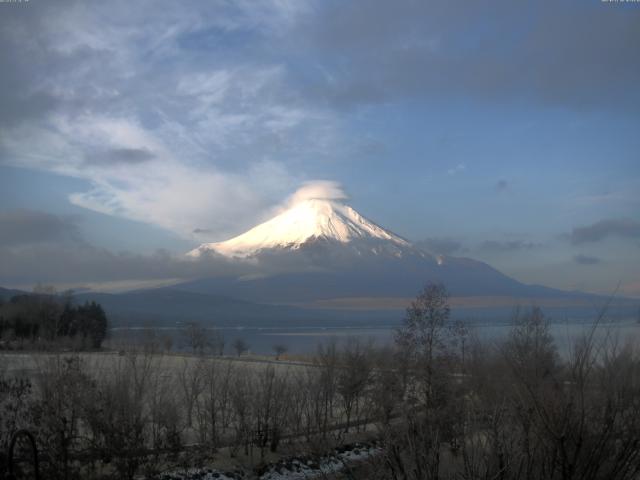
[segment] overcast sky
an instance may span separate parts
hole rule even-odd
[[[0,4],[0,285],[26,285],[41,281],[79,285],[186,276],[173,258],[204,241],[224,240],[265,219],[304,182],[327,179],[340,184],[357,210],[388,229],[439,252],[481,259],[521,281],[605,293],[619,287],[626,296],[640,294],[640,4],[593,1],[369,1],[365,2],[284,0],[244,1],[32,1]]]

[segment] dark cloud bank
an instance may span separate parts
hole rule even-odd
[[[117,253],[89,244],[81,235],[76,218],[59,216],[32,210],[0,211],[0,285],[26,285],[38,282],[92,282],[143,279],[189,278],[208,275],[243,274],[248,270],[221,257],[211,256],[196,262],[160,250],[150,255],[143,255],[124,252]]]
[[[573,257],[574,261],[579,264],[582,265],[594,265],[600,263],[601,261],[599,258],[582,254],[578,254]]]
[[[615,236],[634,239],[640,238],[640,222],[627,218],[621,219],[607,219],[601,220],[591,225],[574,228],[570,235],[571,242],[575,245],[597,242],[611,236]]]
[[[493,252],[497,253],[506,252],[511,252],[521,250],[529,250],[538,247],[539,245],[534,243],[521,240],[502,241],[488,240],[481,243],[479,247],[479,250],[487,252]]]
[[[151,254],[137,254],[129,252],[116,252],[92,245],[83,238],[75,218],[65,218],[30,210],[16,210],[0,213],[0,286],[26,286],[38,283],[73,284],[80,286],[84,284],[125,281],[177,280],[230,276],[238,278],[258,275],[265,276],[287,272],[299,272],[320,271],[338,267],[345,267],[353,259],[340,253],[311,250],[297,255],[263,254],[259,260],[237,261],[211,252],[196,259],[159,249]]]
[[[0,211],[0,247],[15,246],[29,244],[39,244],[64,241],[79,242],[80,237],[77,225],[72,217],[62,217],[38,211],[21,209],[9,211]]]
[[[577,108],[594,107],[637,109],[640,105],[640,95],[632,93],[640,80],[640,64],[637,60],[637,46],[640,42],[640,9],[598,2],[538,2],[528,3],[497,0],[470,2],[426,1],[421,2],[374,0],[363,7],[362,3],[326,2],[299,30],[301,48],[315,52],[325,70],[333,72],[327,82],[315,84],[316,94],[338,106],[346,107],[420,96],[436,98],[445,95],[492,101],[501,98],[528,100]]]

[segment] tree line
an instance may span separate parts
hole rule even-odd
[[[108,319],[101,305],[93,301],[76,305],[70,293],[61,295],[50,289],[38,289],[32,294],[23,294],[14,296],[4,303],[0,298],[0,336],[2,348],[23,348],[27,346],[39,348],[54,348],[62,346],[79,349],[99,349],[106,337],[108,329]]]

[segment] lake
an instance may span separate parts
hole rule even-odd
[[[314,352],[320,344],[335,341],[340,344],[353,337],[366,341],[370,340],[377,345],[381,346],[392,342],[394,330],[400,325],[396,325],[377,325],[373,327],[352,326],[332,327],[307,326],[282,328],[272,327],[259,328],[253,327],[226,327],[217,329],[225,338],[225,354],[233,354],[231,344],[237,339],[242,339],[248,344],[251,353],[263,355],[273,355],[273,345],[284,345],[291,354],[306,354]],[[150,331],[154,331],[160,336],[169,336],[172,340],[173,348],[177,350],[185,350],[184,328],[168,327],[154,329],[147,327],[122,327],[111,329],[109,343],[115,348],[122,344],[139,344],[150,338]],[[640,339],[640,325],[635,320],[629,319],[599,325],[595,331],[595,337],[599,339],[608,338],[622,343],[627,342],[639,343]],[[550,330],[555,339],[560,353],[566,355],[576,340],[590,331],[592,324],[579,322],[559,322],[550,324]],[[470,334],[486,342],[498,342],[508,334],[512,327],[508,324],[477,323],[469,326]]]

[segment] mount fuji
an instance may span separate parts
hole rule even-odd
[[[256,257],[268,251],[300,251],[321,244],[347,248],[353,253],[360,256],[372,254],[399,258],[410,254],[424,256],[424,253],[413,247],[408,241],[365,218],[349,206],[333,200],[319,199],[307,199],[298,203],[271,219],[230,240],[216,243],[206,243],[186,254],[196,258],[209,252],[214,252],[230,258],[243,259]]]
[[[178,287],[201,293],[212,293],[259,302],[304,305],[335,304],[350,305],[348,298],[361,305],[371,301],[379,302],[381,298],[410,298],[427,282],[443,282],[453,296],[483,296],[516,297],[523,299],[558,297],[568,293],[541,286],[526,285],[503,274],[485,263],[467,258],[447,256],[424,250],[363,216],[340,200],[321,198],[307,198],[295,203],[271,219],[230,240],[214,243],[205,243],[186,254],[195,261],[210,255],[251,266],[253,273],[237,277],[219,277],[195,280],[182,284]]]
[[[293,200],[278,215],[238,236],[222,242],[206,243],[187,253],[187,261],[200,262],[204,270],[223,268],[211,276],[191,280],[165,288],[128,292],[114,295],[89,293],[78,296],[83,300],[98,300],[116,321],[173,325],[184,320],[211,322],[218,326],[345,325],[362,325],[387,324],[401,318],[402,311],[427,282],[442,282],[451,294],[455,314],[463,318],[509,319],[515,305],[538,305],[560,318],[592,318],[594,304],[603,303],[597,297],[579,292],[565,292],[541,286],[524,284],[503,274],[485,263],[471,259],[441,255],[424,250],[363,216],[338,198],[307,196]],[[626,315],[637,306],[629,304],[617,309]]]

